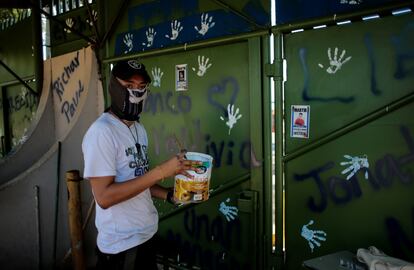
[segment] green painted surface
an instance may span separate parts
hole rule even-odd
[[[207,202],[185,208],[175,214],[173,218],[169,218],[160,223],[159,234],[163,242],[160,253],[166,258],[170,258],[174,265],[178,265],[182,267],[177,269],[189,269],[192,265],[204,269],[255,269],[255,251],[251,249],[255,236],[253,224],[251,221],[254,217],[251,212],[244,211],[239,207],[237,218],[229,222],[226,219],[218,210],[221,203],[225,202],[227,206],[233,207],[237,207],[238,203],[238,195],[241,191],[241,187],[237,187],[211,198]]]
[[[237,199],[241,196],[240,191],[249,187],[238,182],[231,191],[221,191],[225,186],[241,178],[245,178],[251,173],[250,142],[250,101],[248,43],[239,43],[149,58],[143,60],[149,72],[158,67],[163,73],[160,87],[151,86],[151,94],[146,103],[146,111],[142,116],[142,121],[148,132],[150,149],[149,153],[151,167],[173,155],[179,151],[175,136],[188,151],[196,151],[210,154],[215,160],[209,189],[217,190],[212,198],[206,202],[186,208],[183,213],[174,213],[170,206],[158,200],[156,204],[162,216],[173,212],[160,225],[160,235],[167,240],[170,235],[179,236],[183,241],[173,250],[166,254],[176,260],[178,253],[182,254],[180,261],[202,266],[236,263],[245,269],[256,262],[246,256],[254,234],[247,234],[245,230],[254,224],[251,214],[246,217],[242,215],[231,222],[227,222],[224,215],[219,211],[221,201],[230,206],[238,207]],[[181,92],[175,91],[175,65],[187,64],[189,90]],[[234,104],[234,113],[238,109],[242,117],[234,125],[230,132],[226,124],[228,104]],[[199,56],[207,58],[212,65],[202,77],[197,75]],[[200,246],[201,257],[188,258],[188,253],[193,245]],[[238,228],[235,236],[228,235],[227,228],[234,223]],[[207,236],[193,236],[194,225]],[[200,217],[207,222],[210,229],[200,228]],[[240,244],[228,246],[231,237],[238,240]],[[168,179],[163,184],[167,186],[173,186],[173,179]],[[227,197],[230,201],[226,202]]]
[[[412,261],[414,259],[412,249],[413,237],[412,233],[414,208],[413,158],[414,121],[403,116],[411,114],[414,108],[413,103],[366,126],[296,159],[289,163],[286,170],[287,180],[287,214],[286,236],[288,265],[290,269],[296,269],[303,260],[347,249],[355,254],[358,248],[366,248],[371,245],[376,246],[390,255]],[[348,161],[343,155],[355,156],[367,155],[369,162],[368,180],[365,176],[365,168],[357,172],[356,177],[346,180],[346,174],[340,173],[350,165],[342,166],[340,162]],[[311,230],[321,230],[327,233],[326,241],[320,241],[321,247],[315,247],[312,253],[306,239],[301,236],[301,228],[313,219],[315,223],[307,227]]]
[[[3,108],[2,98],[0,98],[0,106],[1,110],[0,117],[0,153],[0,157],[2,157],[6,154],[5,137],[4,123]]]
[[[155,164],[177,153],[179,149],[174,136],[178,138],[186,149],[190,151],[198,151],[212,155],[214,159],[214,166],[212,187],[216,187],[229,181],[233,178],[237,178],[249,172],[250,158],[249,150],[245,145],[250,141],[249,124],[249,101],[247,44],[242,43],[235,45],[230,45],[180,53],[175,55],[161,56],[143,60],[149,72],[158,67],[164,74],[161,80],[161,87],[151,86],[151,94],[146,101],[145,112],[142,116],[142,120],[149,134],[149,139],[152,146],[150,150],[151,161]],[[175,91],[175,65],[187,64],[189,91]],[[229,103],[234,103],[234,111],[238,108],[242,118],[234,125],[229,134],[229,129],[226,124],[227,118],[227,108]],[[201,78],[191,68],[198,69],[198,56],[205,56],[212,65]],[[229,170],[232,170],[231,179],[227,176]],[[224,116],[225,122],[219,118]]]
[[[287,125],[287,137],[286,148],[289,153],[306,144],[310,143],[347,124],[403,96],[413,92],[414,77],[412,71],[412,59],[414,23],[412,14],[403,16],[358,23],[286,35],[285,45],[288,64],[286,90]],[[289,138],[290,116],[290,107],[292,105],[311,105],[310,112],[310,140]],[[349,57],[353,57],[347,62],[334,74],[330,74],[325,70],[330,66],[327,51],[331,47],[331,57],[334,58],[335,48],[338,48],[337,60],[345,49],[345,54],[342,61]],[[319,64],[323,64],[324,68],[320,68]],[[304,98],[304,92],[309,98]]]
[[[0,119],[0,135],[2,138],[0,146],[0,155],[5,156],[4,142],[5,127],[10,130],[10,140],[12,149],[17,145],[30,124],[32,114],[37,108],[37,100],[22,84],[12,85],[8,84],[18,80],[2,66],[0,66],[0,83],[7,86],[3,86],[9,105],[9,128],[5,126],[2,112]],[[35,61],[32,46],[33,41],[32,28],[32,18],[30,17],[22,20],[10,27],[0,32],[0,60],[18,76],[24,79],[33,78],[35,71]],[[0,110],[3,110],[2,98],[0,95]],[[37,87],[34,83],[29,83],[33,90]]]
[[[7,101],[9,105],[8,115],[9,113],[9,126],[7,127],[10,133],[10,138],[12,150],[20,144],[24,142],[27,137],[30,126],[36,112],[38,103],[38,98],[31,93],[27,88],[20,84],[14,84],[3,88],[6,93]],[[5,126],[3,112],[0,115],[0,137],[1,135],[0,153],[3,157],[5,154],[4,144]],[[2,103],[4,102],[0,96],[0,109],[3,110]],[[28,86],[34,87],[35,83],[31,82]]]
[[[13,71],[22,78],[34,75],[34,64],[35,60],[32,54],[32,45],[33,41],[32,32],[32,19],[29,17],[17,23],[11,27],[3,31],[0,31],[0,59]],[[2,83],[17,80],[0,65],[0,82]]]
[[[305,260],[344,250],[356,253],[358,248],[366,248],[372,245],[376,246],[392,256],[413,261],[414,247],[414,200],[413,157],[414,120],[410,116],[414,110],[412,102],[359,128],[286,162],[286,235],[287,269],[300,269],[301,263]],[[413,95],[413,40],[414,22],[412,14],[330,28],[287,35],[285,42],[288,76],[285,92],[287,113],[286,145],[288,154],[333,132],[399,99]],[[310,105],[310,139],[289,138],[290,116],[290,107],[292,105]],[[325,71],[330,66],[326,49],[330,48],[334,59],[334,47],[338,47],[337,61],[343,50],[347,50],[342,60],[353,57],[332,75]],[[345,180],[352,171],[343,172],[353,164],[340,164],[349,161],[344,155],[360,158],[367,157],[370,169],[362,168],[351,179]],[[305,236],[303,229],[309,233],[326,239],[315,239],[313,253]],[[303,99],[303,90],[306,85],[309,99]],[[307,75],[301,63],[301,54],[307,69]]]
[[[17,84],[6,88],[8,103],[9,101],[9,118],[10,124],[9,128],[11,137],[11,145],[13,149],[19,144],[23,143],[27,138],[29,130],[37,109],[38,98],[32,94],[27,88],[20,84]],[[34,87],[34,83],[30,83],[29,86]]]

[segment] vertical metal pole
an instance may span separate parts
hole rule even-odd
[[[99,42],[100,48],[98,56],[97,54],[98,61],[101,61],[100,67],[100,71],[101,80],[103,88],[104,101],[105,107],[109,106],[107,105],[109,99],[107,90],[108,83],[109,73],[110,72],[109,68],[109,64],[103,64],[101,59],[109,57],[110,53],[109,52],[109,43],[106,39],[106,41],[102,38]],[[98,19],[98,30],[101,34],[106,32],[108,27],[107,27],[109,19],[108,18],[108,5],[104,5],[103,1],[97,1]]]
[[[62,13],[65,13],[67,10],[67,0],[62,0],[62,4],[63,10],[62,8]]]
[[[284,201],[283,197],[284,191],[284,166],[283,162],[284,146],[284,138],[283,121],[284,117],[283,104],[283,76],[274,76],[275,91],[274,95],[275,99],[275,205],[275,224],[276,237],[275,252],[277,257],[283,258],[284,254],[283,248],[284,244]],[[274,51],[275,65],[281,67],[283,66],[283,51],[282,39],[283,37],[281,33],[274,33]],[[278,269],[281,269],[282,260],[278,260]]]
[[[56,14],[53,14],[53,16],[58,15],[60,12],[60,0],[54,0],[55,10]]]
[[[32,25],[33,29],[32,33],[33,41],[33,51],[35,63],[36,92],[41,94],[43,83],[43,57],[42,36],[41,15],[39,11],[42,7],[41,6],[41,0],[37,4],[33,1],[33,5],[38,5],[37,8],[32,8]]]
[[[10,123],[9,118],[10,114],[9,105],[7,94],[7,88],[5,87],[1,87],[1,91],[3,106],[2,105],[3,110],[3,114],[4,136],[4,146],[5,148],[3,150],[5,155],[10,152],[11,148]]]
[[[54,232],[53,253],[53,258],[54,268],[56,268],[57,264],[56,258],[57,254],[57,248],[58,228],[58,224],[59,204],[60,195],[59,197],[60,191],[59,193],[60,187],[60,178],[61,148],[61,143],[62,142],[58,141],[57,166],[56,184],[55,197],[55,213],[54,228]]]
[[[261,41],[260,37],[248,38],[248,59],[249,89],[250,115],[252,119],[256,119],[250,125],[250,130],[251,152],[260,157],[264,154],[262,153],[263,145],[263,134],[259,131],[263,132],[262,109],[262,96],[261,57]],[[257,210],[259,209],[263,209],[263,201],[256,200],[257,196],[257,193],[252,193],[252,200],[253,206],[251,220],[254,235],[263,235],[263,212]],[[252,155],[251,157],[251,164],[250,175],[251,173],[250,189],[257,192],[261,192],[263,189],[263,170],[254,167],[252,163]],[[250,253],[254,259],[257,269],[263,269],[263,250],[260,248],[263,247],[263,238],[254,236],[253,235],[252,244],[257,247],[255,253]]]
[[[262,100],[263,108],[263,151],[264,161],[263,159],[264,172],[263,176],[264,182],[263,190],[264,202],[264,214],[263,218],[264,226],[264,233],[263,246],[265,263],[263,269],[270,269],[271,262],[270,261],[273,251],[272,247],[273,219],[273,206],[274,202],[273,195],[272,174],[273,174],[272,153],[272,117],[271,90],[270,77],[266,74],[264,77],[262,74],[263,86],[263,102]],[[262,38],[262,63],[268,63],[270,58],[269,47],[270,41],[269,35],[267,35]]]
[[[37,269],[42,269],[41,252],[41,240],[40,221],[40,215],[39,196],[39,186],[35,185],[34,187],[35,197],[35,209],[36,225],[35,223],[36,229],[36,240],[38,255],[38,260]]]
[[[83,250],[82,223],[82,215],[80,193],[80,183],[82,179],[79,175],[79,171],[74,170],[66,172],[66,181],[68,192],[68,205],[69,225],[71,242],[71,246],[73,262],[73,269],[78,270],[85,270],[85,262]]]

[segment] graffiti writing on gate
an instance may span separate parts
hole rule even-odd
[[[75,75],[76,71],[80,69],[79,51],[77,51],[76,55],[63,67],[62,71],[57,72],[58,76],[52,83],[52,90],[54,93],[54,95],[58,97],[60,108],[60,113],[64,116],[68,124],[74,116],[82,94],[84,90],[84,86],[81,80],[79,79],[73,84],[73,77],[79,77]],[[65,92],[68,91],[74,92],[69,94],[69,98]]]
[[[354,96],[337,96],[325,97],[313,96],[309,93],[310,83],[311,78],[310,80],[309,70],[307,64],[307,48],[300,48],[299,51],[299,57],[301,65],[303,70],[304,82],[304,86],[302,92],[302,99],[305,101],[321,101],[323,102],[336,101],[344,103],[349,103],[353,101],[354,100]]]
[[[174,95],[172,90],[169,90],[164,93],[150,93],[148,97],[145,102],[144,112],[154,115],[157,113],[167,112],[173,114],[173,115],[189,113],[192,107],[192,102],[190,97],[182,94]]]
[[[202,150],[205,153],[211,155],[214,160],[214,167],[219,168],[225,165],[230,166],[238,163],[243,168],[248,169],[252,167],[260,166],[250,141],[248,140],[236,142],[231,139],[223,139],[213,140],[211,135],[207,134],[203,135],[201,131],[201,119],[193,119],[191,127],[186,126],[178,127],[180,140],[184,148],[190,151]],[[176,140],[176,135],[167,130],[164,124],[162,124],[157,127],[152,128],[152,140],[154,144],[155,154],[158,155],[163,151],[171,154],[179,152]]]
[[[219,82],[212,85],[208,90],[208,102],[214,107],[222,111],[226,118],[228,116],[228,112],[226,108],[226,104],[234,104],[237,98],[240,89],[237,80],[233,77],[226,77]],[[229,100],[224,105],[216,99],[220,96],[228,96]]]
[[[414,60],[414,48],[410,40],[414,32],[414,23],[408,23],[403,27],[399,33],[390,36],[389,38],[393,51],[389,54],[395,56],[392,66],[396,66],[392,76],[397,80],[401,80],[408,79],[413,74],[414,70],[412,67]],[[302,91],[302,100],[307,101],[332,102],[349,103],[355,101],[355,95],[345,94],[338,96],[318,96],[310,93],[310,84],[311,78],[307,61],[308,49],[304,47],[299,49],[299,58],[303,73],[304,85]],[[375,49],[373,40],[372,33],[366,33],[363,37],[364,44],[367,55],[367,60],[370,74],[369,77],[371,94],[375,96],[380,96],[385,90],[381,89],[377,79],[379,66],[375,54],[378,53]],[[340,65],[341,56],[338,60],[335,52],[335,57],[329,61],[335,65]]]
[[[10,113],[17,112],[23,110],[25,110],[34,111],[36,108],[38,100],[37,96],[36,96],[32,94],[28,94],[24,99],[21,95],[17,95],[13,97],[8,97],[9,109]]]
[[[411,262],[414,258],[414,215],[414,207],[412,207],[411,212],[411,235],[404,231],[403,227],[400,223],[397,218],[391,216],[385,217],[385,226],[388,234],[389,242],[391,243],[392,253],[397,255],[400,258]]]
[[[219,215],[213,218],[205,214],[197,215],[195,210],[192,208],[187,210],[184,215],[183,226],[185,230],[185,234],[175,233],[172,228],[167,231],[166,238],[167,243],[162,246],[169,247],[162,251],[163,255],[174,258],[179,258],[179,261],[187,264],[187,266],[200,266],[204,269],[252,269],[247,258],[236,257],[235,254],[241,254],[243,245],[242,241],[247,238],[242,236],[242,225],[239,219],[232,220],[231,222],[227,222]],[[246,262],[241,261],[246,258]]]
[[[29,112],[35,111],[38,103],[38,97],[27,91],[25,95],[21,95],[9,96],[7,99],[10,114],[11,113],[22,111],[31,111]],[[0,110],[4,108],[3,107],[2,99],[0,99]]]
[[[329,161],[323,165],[313,169],[305,173],[294,174],[294,180],[300,182],[309,181],[313,181],[317,188],[319,194],[310,196],[307,200],[307,207],[313,212],[324,212],[328,205],[329,199],[336,205],[342,205],[347,204],[353,200],[359,198],[363,195],[356,174],[347,181],[343,178],[338,176],[331,176],[326,180],[321,177],[321,173],[326,173],[334,167],[334,161]],[[414,162],[414,141],[409,129],[405,126],[401,126],[400,132],[407,146],[408,152],[398,157],[388,153],[376,161],[374,167],[367,169],[369,177],[366,181],[368,181],[372,190],[377,191],[390,188],[398,183],[405,185],[412,185],[414,176],[404,170],[404,167]]]
[[[251,167],[260,166],[251,143],[249,139],[237,141],[227,136],[223,139],[222,137],[218,139],[207,133],[202,132],[203,119],[197,118],[192,118],[191,121],[187,121],[186,126],[178,126],[174,127],[174,133],[167,129],[166,125],[162,123],[155,127],[151,128],[153,145],[156,155],[160,155],[161,151],[171,154],[176,153],[180,150],[177,145],[176,136],[178,136],[183,147],[190,151],[201,151],[212,156],[214,160],[214,167],[218,168],[224,165],[233,165],[237,163],[243,168],[248,169]],[[172,90],[161,92],[151,93],[147,99],[145,105],[145,112],[154,115],[161,113],[167,113],[175,116],[179,116],[183,114],[188,114],[192,112],[193,103],[191,96],[183,94],[174,94]],[[213,84],[207,91],[207,95],[206,99],[208,103],[213,109],[208,117],[214,117],[214,112],[218,111],[217,115],[228,114],[226,106],[222,104],[224,99],[226,104],[234,104],[237,98],[239,91],[239,84],[235,78],[229,76]],[[206,120],[211,121],[211,119]]]
[[[173,114],[174,115],[190,113],[192,109],[192,101],[190,96],[182,94],[175,95],[171,89],[164,92],[150,93],[145,103],[144,111],[153,115],[165,112]],[[207,90],[207,99],[209,104],[215,108],[221,110],[223,114],[227,117],[228,113],[226,108],[227,104],[234,104],[239,92],[239,84],[235,78],[229,76],[214,84]],[[217,100],[220,95],[229,95],[229,100],[224,104]]]
[[[396,68],[394,74],[394,78],[399,79],[404,79],[414,74],[414,69],[410,65],[414,60],[414,49],[412,43],[412,37],[414,33],[414,23],[412,22],[402,28],[401,32],[399,34],[391,36],[391,40],[395,51],[395,56]]]

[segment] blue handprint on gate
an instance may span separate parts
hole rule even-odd
[[[344,155],[344,157],[349,160],[347,161],[341,162],[340,165],[345,166],[349,166],[340,173],[345,174],[349,173],[346,178],[346,180],[348,180],[354,176],[359,170],[364,169],[365,169],[365,179],[368,179],[368,174],[369,164],[367,155],[365,155],[361,157],[353,157],[349,155]]]
[[[238,215],[238,211],[237,207],[233,206],[227,206],[225,202],[230,202],[230,198],[227,198],[226,201],[220,203],[219,210],[225,217],[227,221],[230,221],[235,219]]]
[[[307,227],[313,224],[315,222],[312,220],[310,220],[308,224],[304,225],[303,226],[301,232],[301,236],[307,240],[308,242],[309,247],[311,248],[311,252],[313,252],[313,249],[316,247],[314,246],[320,247],[321,245],[320,241],[326,241],[326,237],[327,235],[324,231],[320,230],[311,230]]]

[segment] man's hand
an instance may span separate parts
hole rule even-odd
[[[194,170],[198,165],[202,165],[202,161],[188,160],[185,157],[185,152],[181,152],[158,166],[158,167],[161,171],[163,178],[165,178],[179,174],[181,174],[187,177],[192,178],[192,175],[187,172],[187,170]]]

